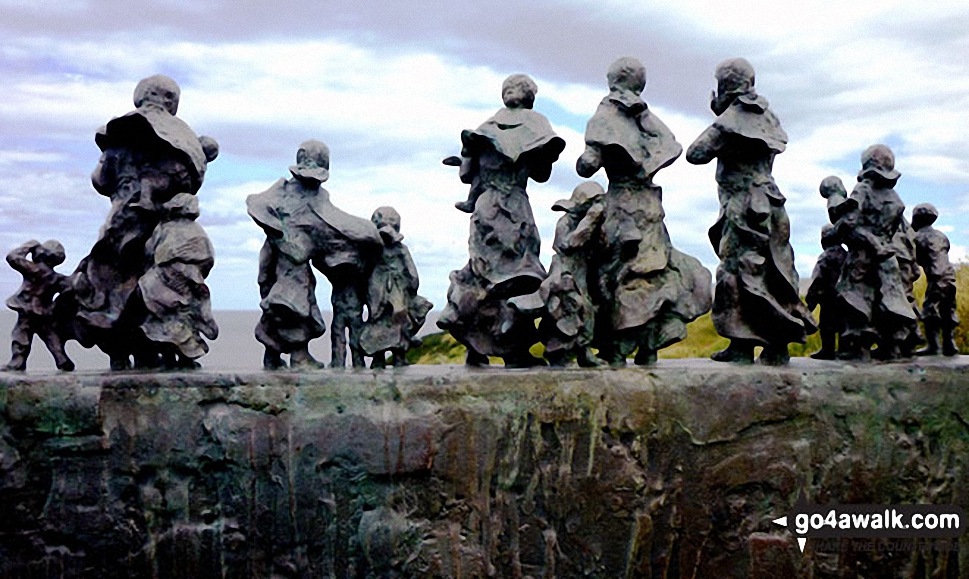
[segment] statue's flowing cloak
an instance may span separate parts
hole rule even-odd
[[[449,331],[457,340],[482,354],[505,357],[526,355],[528,347],[537,340],[533,317],[536,312],[526,311],[508,299],[536,293],[547,272],[539,259],[540,239],[526,191],[528,178],[544,183],[550,177],[552,165],[564,149],[565,142],[554,133],[547,119],[533,110],[503,108],[475,130],[462,131],[462,181],[469,184],[474,201],[469,238],[470,262],[462,269],[451,273],[447,305],[438,321],[439,326]]]
[[[807,335],[816,331],[815,321],[799,297],[799,280],[790,243],[790,224],[784,205],[786,201],[772,177],[773,158],[786,149],[787,136],[764,97],[746,93],[738,97],[695,142],[690,148],[705,156],[718,158],[716,178],[719,186],[720,215],[709,231],[709,238],[721,261],[717,271],[712,317],[718,333],[728,338],[747,340],[763,345],[805,341]]]
[[[92,183],[97,191],[111,199],[112,205],[98,239],[87,256],[82,259],[71,277],[72,290],[60,309],[59,316],[72,319],[73,336],[87,348],[97,344],[105,351],[123,356],[131,347],[131,331],[138,326],[138,320],[132,319],[131,299],[140,279],[152,264],[152,255],[144,249],[159,220],[161,205],[180,192],[196,193],[200,187],[206,170],[206,158],[197,136],[185,122],[157,106],[145,106],[110,121],[97,132],[95,139],[103,154],[92,176]]]
[[[836,225],[849,250],[848,256],[837,286],[848,324],[844,335],[848,337],[862,337],[868,340],[888,339],[898,342],[905,341],[916,326],[916,315],[910,302],[908,284],[901,264],[909,262],[909,243],[904,225],[904,204],[891,185],[877,186],[865,179],[855,187],[850,197],[858,207],[843,216]]]
[[[553,132],[550,124],[544,116],[529,109],[505,109],[501,110],[475,130],[462,132],[463,149],[466,154],[476,160],[476,185],[480,191],[472,214],[469,244],[472,271],[484,280],[486,287],[506,297],[534,292],[546,275],[546,270],[539,260],[540,238],[525,188],[529,177],[541,182],[549,178],[552,166],[565,146],[564,141]]]
[[[373,248],[379,246],[380,240],[376,227],[368,220],[353,216],[335,207],[330,201],[327,190],[307,191],[298,183],[279,179],[267,191],[247,197],[247,208],[250,216],[268,235],[260,254],[259,282],[263,315],[256,329],[256,337],[261,343],[281,352],[289,352],[322,335],[326,328],[315,297],[315,280],[310,263],[316,263],[322,270],[366,268]]]
[[[204,281],[214,264],[214,252],[211,242],[200,225],[194,221],[185,219],[161,223],[155,230],[146,247],[154,256],[154,264],[139,281],[140,292],[148,314],[140,327],[150,341],[172,344],[187,358],[196,359],[209,351],[208,346],[201,336],[213,339],[218,338],[218,328],[211,311],[210,291]]]
[[[650,111],[637,95],[613,92],[602,100],[595,114],[587,124],[585,138],[587,147],[597,153],[609,177],[609,186],[604,200],[605,208],[599,243],[603,250],[600,255],[597,279],[598,300],[607,306],[601,309],[597,341],[601,344],[619,339],[621,354],[628,354],[637,346],[654,351],[683,339],[686,335],[685,324],[710,309],[710,274],[696,259],[673,248],[665,224],[661,188],[652,183],[653,174],[675,162],[683,149],[666,125]]]

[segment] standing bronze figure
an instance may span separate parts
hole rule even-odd
[[[787,137],[766,98],[756,93],[754,69],[746,59],[736,58],[721,62],[716,69],[717,91],[712,95],[711,108],[718,116],[714,123],[699,136],[687,151],[687,160],[694,164],[705,164],[717,158],[716,178],[719,188],[720,216],[708,234],[720,261],[717,273],[712,315],[716,331],[731,340],[729,347],[712,355],[713,360],[751,364],[756,346],[764,346],[759,361],[770,366],[789,362],[788,343],[802,343],[816,328],[813,318],[799,297],[799,280],[790,243],[790,224],[784,205],[786,200],[771,177],[774,157],[786,149]]]

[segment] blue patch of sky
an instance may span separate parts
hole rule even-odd
[[[284,174],[280,172],[286,168],[281,168],[268,161],[263,161],[250,157],[243,157],[224,153],[220,153],[219,157],[211,163],[206,172],[205,186],[211,188],[235,185],[251,181],[268,181],[273,182]]]
[[[594,107],[586,114],[576,114],[563,108],[553,101],[549,100],[541,100],[541,93],[539,93],[538,100],[536,104],[536,110],[547,117],[551,123],[569,127],[581,133],[584,133],[586,123],[595,111]]]

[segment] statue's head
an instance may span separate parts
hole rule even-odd
[[[34,261],[43,263],[53,268],[64,262],[66,257],[65,250],[61,243],[53,239],[46,241],[33,250],[33,257]]]
[[[133,96],[135,108],[152,105],[160,107],[167,111],[172,115],[176,115],[180,96],[180,88],[174,80],[164,75],[157,74],[141,80],[136,87]]]
[[[876,144],[869,147],[862,153],[861,158],[862,168],[858,175],[858,180],[869,179],[880,179],[888,181],[896,181],[902,175],[898,171],[894,169],[895,161],[894,154],[888,146],[883,144]]]
[[[301,144],[297,152],[296,158],[297,164],[290,167],[291,173],[298,178],[315,181],[321,183],[327,181],[329,174],[329,149],[323,142],[316,140],[308,140]]]
[[[219,146],[217,142],[214,138],[207,136],[199,136],[199,142],[201,146],[207,162],[211,162],[216,159],[219,153]]]
[[[574,213],[584,213],[596,201],[600,199],[605,195],[605,191],[600,184],[594,181],[584,181],[575,187],[570,198],[557,201],[551,208],[555,211],[560,211]]]
[[[607,73],[607,79],[610,90],[614,91],[623,90],[627,90],[640,95],[646,86],[646,70],[644,65],[637,59],[630,57],[621,57],[611,64]]]
[[[194,195],[187,193],[179,193],[163,205],[163,209],[170,220],[179,219],[188,219],[193,220],[198,218],[200,214],[198,198]]]
[[[522,74],[513,74],[505,79],[502,86],[502,100],[506,107],[513,108],[523,108],[532,109],[537,92],[537,85],[528,75]]]
[[[847,193],[842,181],[838,176],[828,176],[820,183],[819,191],[822,197],[827,199],[833,196],[846,197]]]
[[[371,220],[379,230],[388,226],[398,233],[400,231],[401,219],[399,214],[394,208],[387,206],[383,206],[376,209],[372,215]]]
[[[721,62],[717,66],[715,76],[718,85],[716,93],[711,98],[711,109],[718,115],[722,114],[738,96],[749,93],[753,90],[755,79],[754,68],[745,58],[732,58]]]
[[[936,221],[939,215],[938,210],[930,203],[923,203],[916,206],[913,210],[911,223],[913,228],[918,230],[931,225]]]
[[[822,229],[821,234],[821,244],[824,249],[837,246],[841,244],[841,240],[834,225],[830,224],[825,224]]]

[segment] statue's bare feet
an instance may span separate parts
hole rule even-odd
[[[942,352],[944,356],[951,357],[956,355],[959,353],[956,345],[950,331],[947,335],[943,335],[942,342]]]
[[[568,365],[568,357],[565,351],[563,350],[550,351],[546,350],[545,357],[548,362],[548,365],[552,367],[564,367]]]
[[[472,367],[487,366],[490,362],[487,356],[469,348],[467,351],[466,365]]]
[[[603,367],[607,366],[607,363],[594,354],[590,348],[582,348],[577,355],[577,362],[580,367]]]
[[[549,365],[544,359],[535,357],[528,353],[523,354],[525,355],[515,356],[507,356],[503,358],[506,368],[519,368],[542,367]]]
[[[324,367],[324,364],[315,359],[305,347],[304,349],[294,350],[290,355],[290,367],[294,369],[319,369]]]

